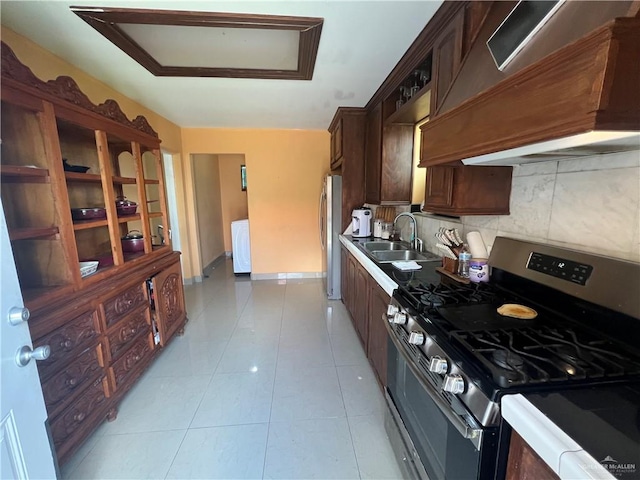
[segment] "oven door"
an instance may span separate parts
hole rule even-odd
[[[388,385],[387,389],[390,417],[396,417],[394,422],[387,421],[387,429],[394,423],[400,431],[399,437],[404,437],[404,452],[400,453],[400,460],[414,464],[412,477],[423,479],[426,473],[428,480],[476,479],[493,478],[495,473],[497,449],[496,442],[497,433],[495,428],[484,428],[463,412],[456,413],[456,406],[449,405],[429,382],[420,373],[420,366],[416,367],[412,360],[406,358],[401,346],[395,344],[400,341],[392,334],[389,339],[388,357]],[[399,454],[396,443],[394,447]]]

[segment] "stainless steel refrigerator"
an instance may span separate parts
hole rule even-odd
[[[342,177],[337,175],[325,175],[323,187],[320,199],[319,217],[323,264],[325,289],[329,299],[341,299],[341,266],[340,243],[338,237],[341,232]]]

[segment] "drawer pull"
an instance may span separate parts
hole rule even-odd
[[[73,346],[73,342],[69,339],[66,340],[60,343],[60,347],[64,349],[69,349]]]
[[[81,412],[80,412],[76,414],[75,414],[73,418],[74,421],[78,423],[82,422],[85,418],[85,414]]]
[[[137,330],[135,329],[137,328],[131,328],[130,330],[130,334],[133,335],[135,334]]]
[[[74,387],[77,383],[77,379],[73,378],[70,378],[65,381],[66,385],[70,387]]]

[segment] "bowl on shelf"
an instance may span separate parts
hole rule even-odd
[[[97,255],[92,258],[81,259],[81,262],[98,262],[98,268],[103,268],[111,266],[114,264],[113,257],[111,253],[107,253],[103,255]]]
[[[126,199],[126,197],[119,197],[116,201],[116,206],[117,214],[120,216],[132,215],[136,213],[137,209],[137,203]]]
[[[106,209],[102,207],[91,207],[87,208],[72,208],[71,211],[73,220],[89,220],[106,219]]]
[[[85,277],[90,275],[96,272],[98,267],[99,263],[98,261],[85,261],[83,262],[79,262],[81,277]]]

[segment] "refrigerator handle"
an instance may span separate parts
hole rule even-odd
[[[324,186],[320,195],[319,208],[319,222],[320,242],[323,251],[326,247],[325,242],[324,228],[325,226],[326,204],[326,194]]]

